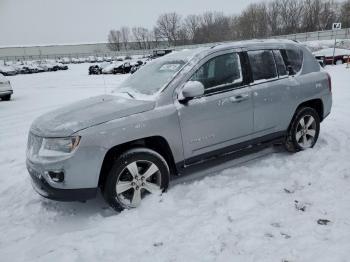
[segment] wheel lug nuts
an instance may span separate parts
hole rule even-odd
[[[135,182],[133,182],[132,181],[131,186],[135,186]]]
[[[137,185],[136,190],[139,190],[139,186],[138,187]]]
[[[141,186],[145,186],[145,183],[142,183]]]

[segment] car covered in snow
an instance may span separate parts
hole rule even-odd
[[[12,89],[10,81],[4,76],[1,73],[0,76],[0,99],[4,101],[8,101],[10,100],[13,93],[13,89]]]
[[[102,74],[103,69],[106,68],[112,64],[109,62],[103,62],[105,63],[97,64],[93,65],[89,67],[89,75],[97,75]]]
[[[332,101],[331,78],[320,66],[310,51],[302,45],[288,40],[257,40],[222,44],[211,47],[179,51],[151,61],[130,76],[111,94],[86,99],[42,115],[33,122],[30,129],[27,148],[27,167],[35,190],[44,197],[62,201],[81,201],[94,198],[99,189],[110,206],[117,210],[137,207],[148,194],[158,194],[166,190],[173,179],[201,170],[207,170],[229,160],[275,144],[282,144],[290,152],[309,150],[316,144],[320,131],[320,123],[331,113]]]
[[[0,65],[0,73],[5,76],[12,76],[17,74],[18,72],[15,67],[11,66],[4,65]]]
[[[322,61],[324,62],[322,63],[326,65],[330,65],[334,64],[337,65],[345,63],[347,63],[350,56],[350,50],[337,48],[334,51],[334,48],[327,48],[313,53],[317,60]]]

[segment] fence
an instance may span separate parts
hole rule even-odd
[[[347,29],[335,30],[318,31],[314,32],[301,33],[286,35],[282,35],[273,37],[271,38],[282,39],[287,39],[299,41],[301,42],[318,40],[322,40],[343,39],[350,39],[350,28],[345,28]]]
[[[36,46],[22,47],[0,47],[0,60],[8,61],[25,60],[59,59],[64,57],[71,58],[82,58],[92,56],[99,56],[103,57],[110,56],[112,57],[130,55],[146,55],[151,53],[153,49],[139,50],[124,50],[116,52],[113,52],[108,49],[107,43],[97,43],[95,44],[65,45]],[[346,39],[350,39],[350,28],[339,30],[331,30],[314,32],[300,33],[295,34],[274,36],[269,38],[282,39],[287,39],[299,41],[301,42],[317,40]],[[213,45],[216,43],[211,43],[196,45],[189,45],[170,47],[168,46],[167,42],[157,42],[156,48],[171,48],[175,50],[178,50],[186,48],[193,48]],[[130,43],[131,47],[134,43]]]

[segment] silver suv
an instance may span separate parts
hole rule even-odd
[[[47,198],[64,201],[82,201],[95,197],[99,188],[109,204],[117,210],[136,207],[147,194],[161,192],[167,189],[171,179],[192,172],[196,169],[207,167],[271,144],[283,143],[288,151],[295,152],[314,147],[319,135],[321,123],[330,112],[332,103],[330,76],[321,69],[315,58],[303,45],[290,41],[262,41],[251,41],[217,45],[212,47],[176,52],[150,62],[125,81],[113,95],[104,95],[81,101],[39,117],[31,126],[27,151],[27,167],[37,192]]]

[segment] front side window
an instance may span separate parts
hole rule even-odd
[[[286,76],[288,75],[286,66],[282,56],[280,50],[274,50],[273,52],[274,54],[276,65],[278,72],[279,76],[281,77]]]
[[[253,80],[256,81],[267,80],[277,78],[277,72],[273,54],[271,50],[261,50],[257,51],[249,51],[248,54],[251,67],[253,76]]]
[[[241,84],[243,80],[242,71],[239,54],[235,53],[231,53],[229,54],[221,55],[214,58],[210,60],[200,67],[196,73],[192,76],[191,81],[197,81],[201,82],[204,86],[207,93],[211,90],[222,87],[223,88],[229,85]]]

